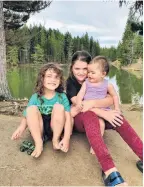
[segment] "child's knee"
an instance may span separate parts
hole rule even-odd
[[[60,112],[64,112],[65,110],[64,111],[64,106],[60,104],[55,104],[53,107],[53,111],[55,111],[59,113]]]
[[[28,113],[34,111],[38,111],[38,107],[33,105],[28,107],[27,106],[26,112]]]

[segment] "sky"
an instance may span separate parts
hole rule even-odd
[[[43,10],[31,16],[26,25],[37,25],[41,24],[47,28],[58,29],[63,33],[68,31],[74,36],[83,36],[87,31],[89,37],[93,36],[94,40],[98,40],[101,47],[117,46],[119,41],[122,39],[122,35],[125,28],[129,10],[127,6],[120,8],[118,0],[112,0],[90,1],[72,1],[66,0],[68,1],[53,0],[50,6]]]

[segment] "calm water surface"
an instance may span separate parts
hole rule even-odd
[[[119,95],[121,103],[142,103],[143,88],[142,79],[141,77],[139,80],[136,76],[129,73],[125,71],[116,69],[115,67],[111,67],[111,69],[107,78],[113,84]],[[12,96],[15,98],[28,98],[32,95],[36,80],[38,72],[41,66],[22,65],[18,67],[14,67],[8,70],[7,74],[8,82]],[[68,68],[67,66],[63,66],[64,74],[65,78],[67,78],[68,74]]]

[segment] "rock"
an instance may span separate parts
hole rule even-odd
[[[9,101],[1,101],[0,104],[0,114],[11,115],[20,116],[27,105],[27,100],[13,100]]]
[[[128,109],[128,111],[143,111],[143,106],[138,104],[134,104],[136,105],[131,105]]]

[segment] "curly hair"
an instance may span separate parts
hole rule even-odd
[[[43,84],[46,71],[48,70],[52,70],[59,76],[60,80],[60,84],[56,90],[54,90],[60,93],[62,93],[64,90],[64,83],[63,72],[59,65],[57,64],[51,63],[49,63],[45,65],[40,69],[37,79],[35,89],[35,91],[38,95],[38,97],[42,97],[40,96],[44,95],[44,88]]]

